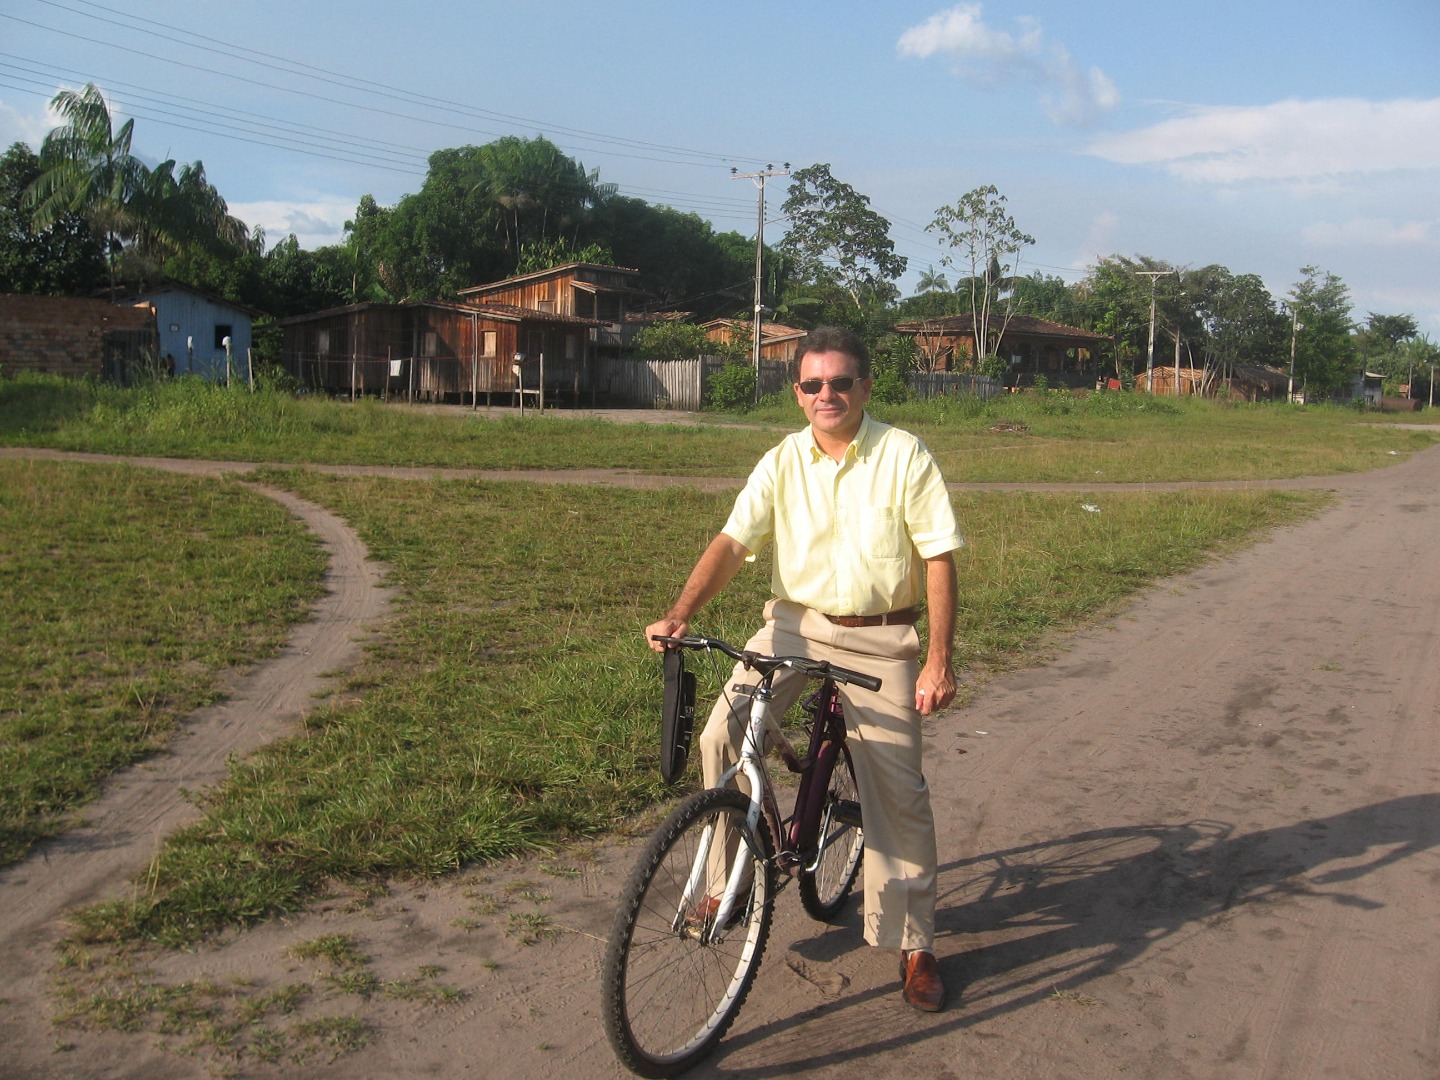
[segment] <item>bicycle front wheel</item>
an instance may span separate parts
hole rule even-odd
[[[671,1077],[680,1074],[709,1054],[733,1022],[756,976],[768,935],[776,891],[771,841],[764,827],[738,844],[735,857],[748,862],[749,878],[725,927],[717,927],[706,908],[705,879],[715,876],[711,859],[723,859],[724,836],[746,837],[749,800],[737,790],[714,788],[686,798],[652,836],[626,884],[612,929],[602,971],[604,1025],[615,1053],[628,1068],[644,1077]]]
[[[838,915],[854,885],[863,856],[864,845],[859,796],[848,746],[842,746],[831,772],[821,810],[821,829],[817,854],[799,873],[798,889],[803,907],[816,920],[829,923]]]

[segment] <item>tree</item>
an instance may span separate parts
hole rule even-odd
[[[207,178],[202,161],[181,166],[177,175],[174,160],[168,160],[145,172],[133,196],[129,209],[133,242],[123,253],[126,277],[143,280],[157,274],[165,260],[193,248],[203,250],[213,255],[233,257],[243,253],[261,254],[264,243],[263,230],[251,235],[245,223],[230,214],[225,200]]]
[[[1412,315],[1386,315],[1369,312],[1365,327],[1356,330],[1355,341],[1357,351],[1366,369],[1384,374],[1388,389],[1399,394],[1401,384],[1413,384],[1416,351],[1405,347],[1418,335],[1418,325]]]
[[[1068,325],[1075,325],[1084,315],[1078,309],[1075,292],[1058,276],[1046,275],[1037,270],[1028,276],[1011,278],[1011,284],[1015,312],[1062,323]]]
[[[350,266],[351,281],[350,302],[389,301],[394,299],[389,270],[382,255],[385,232],[389,222],[391,210],[378,204],[371,194],[366,193],[360,200],[353,218],[345,222],[343,246]]]
[[[609,264],[612,257],[605,245],[593,242],[577,249],[574,245],[559,237],[522,244],[514,273],[523,274],[542,271],[568,263],[579,262]]]
[[[1412,315],[1385,315],[1369,312],[1367,322],[1367,331],[1376,338],[1382,340],[1392,348],[1397,347],[1403,342],[1413,338],[1418,334],[1418,324]]]
[[[388,216],[382,242],[374,247],[375,260],[386,267],[386,288],[397,299],[450,298],[469,285],[500,279],[514,272],[523,246],[561,239],[576,245],[603,192],[595,177],[544,138],[526,139],[508,136],[487,144],[439,150],[430,156],[426,179],[419,192],[404,196]]]
[[[62,214],[43,230],[32,229],[32,215],[24,206],[25,193],[41,173],[39,157],[26,145],[17,141],[0,158],[0,293],[70,295],[87,293],[102,286],[107,278],[102,244],[83,217],[74,211]]]
[[[863,307],[865,300],[894,293],[892,283],[905,271],[906,259],[895,254],[888,220],[869,208],[870,199],[831,175],[829,164],[816,164],[792,173],[789,194],[782,207],[790,225],[779,247],[794,260],[796,275],[808,283],[839,288],[849,296],[857,309]]]
[[[936,273],[932,264],[925,272],[921,274],[917,283],[917,293],[922,294],[937,291],[943,292],[948,291],[949,287],[944,273]]]
[[[1301,267],[1304,278],[1293,287],[1290,294],[1292,310],[1303,328],[1296,335],[1296,373],[1302,378],[1308,390],[1319,395],[1337,395],[1347,388],[1357,369],[1357,354],[1352,336],[1351,305],[1348,287],[1336,275],[1313,266]]]
[[[134,234],[135,225],[131,204],[143,184],[147,171],[141,161],[130,153],[134,122],[132,118],[115,131],[108,105],[92,82],[81,91],[61,90],[50,104],[67,122],[46,134],[39,156],[42,171],[26,192],[26,205],[32,214],[32,226],[37,232],[49,228],[68,213],[79,213],[105,241],[105,251],[112,292],[116,282],[117,262],[125,239]]]
[[[1225,266],[1211,265],[1185,274],[1185,289],[1199,319],[1205,366],[1223,377],[1229,377],[1237,363],[1276,364],[1288,349],[1288,325],[1259,276],[1251,274],[1233,275]]]
[[[1017,275],[1021,251],[1035,243],[1034,238],[1020,230],[1005,206],[1006,199],[993,184],[968,191],[955,205],[938,208],[926,231],[936,234],[945,252],[939,261],[947,268],[956,265],[955,251],[960,251],[961,264],[970,271],[967,286],[973,320],[977,360],[993,353],[990,319],[1004,278]],[[1013,289],[1010,302],[1005,305],[999,332],[992,338],[996,343],[1002,338],[1013,311]]]

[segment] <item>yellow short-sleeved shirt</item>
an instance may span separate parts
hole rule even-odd
[[[874,615],[918,605],[924,600],[923,560],[960,548],[963,542],[938,465],[922,441],[907,432],[873,420],[867,413],[843,460],[837,463],[818,448],[809,428],[787,437],[758,462],[722,531],[755,554],[770,540],[776,542],[771,586],[778,597],[833,615]]]

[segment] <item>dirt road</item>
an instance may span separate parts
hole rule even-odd
[[[938,950],[952,1005],[938,1017],[914,1013],[898,1001],[894,954],[863,948],[853,905],[835,928],[810,924],[788,892],[755,990],[733,1033],[696,1077],[1069,1077],[1431,1080],[1440,1074],[1440,752],[1440,565],[1440,447],[1389,470],[1323,481],[1342,495],[1333,509],[1246,551],[1155,587],[1112,622],[1072,637],[1052,661],[989,684],[969,705],[934,719],[926,754],[942,845]],[[164,959],[164,976],[282,982],[296,967],[285,948],[322,933],[353,932],[384,979],[433,963],[467,999],[441,1008],[386,998],[348,1007],[380,1030],[373,1046],[328,1065],[240,1067],[243,1076],[506,1078],[622,1076],[598,1027],[597,966],[614,899],[634,846],[622,842],[469,873],[357,906],[340,897],[304,917],[262,927],[218,948]],[[12,913],[36,859],[0,877],[0,941],[10,1004],[0,1009],[0,1075],[20,1077],[201,1077],[204,1063],[154,1051],[149,1036],[67,1035],[75,1048],[57,1052],[55,1029],[13,989],[44,967],[52,923],[17,939]],[[148,835],[128,850],[139,872],[152,844]],[[541,928],[539,942],[526,945],[523,925]]]

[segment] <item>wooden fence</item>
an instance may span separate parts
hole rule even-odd
[[[967,395],[987,399],[1003,394],[1005,390],[1002,380],[972,375],[952,373],[913,373],[907,377],[907,384],[916,397],[923,399],[944,396]]]
[[[595,368],[595,386],[600,400],[609,404],[691,411],[702,409],[704,382],[722,369],[726,361],[722,356],[708,356],[697,359],[674,360],[598,359]],[[788,385],[787,362],[761,359],[761,395],[773,393]]]

